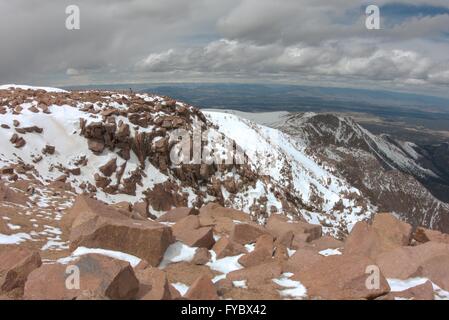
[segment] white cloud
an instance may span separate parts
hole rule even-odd
[[[71,76],[76,76],[80,74],[80,73],[77,69],[73,68],[68,68],[66,71],[66,75]]]
[[[159,72],[187,71],[198,72],[209,72],[236,74],[267,74],[291,76],[295,74],[305,74],[311,76],[321,76],[348,79],[358,78],[374,82],[379,81],[384,81],[410,83],[448,83],[449,66],[443,67],[417,52],[410,50],[380,48],[376,45],[353,41],[350,46],[333,41],[326,42],[318,46],[313,46],[301,44],[284,47],[280,45],[257,45],[253,43],[222,39],[218,41],[214,41],[203,47],[193,47],[182,50],[172,49],[159,53],[153,53],[136,65],[140,71]]]

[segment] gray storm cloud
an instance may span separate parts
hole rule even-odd
[[[449,15],[415,16],[396,22],[390,17],[389,26],[372,32],[365,28],[364,8],[371,1],[349,0],[188,0],[113,0],[87,1],[18,0],[14,1],[0,0],[0,12],[4,13],[0,23],[1,56],[0,61],[0,83],[77,84],[146,81],[158,79],[171,80],[213,79],[219,74],[228,78],[249,79],[274,76],[279,79],[328,79],[349,84],[362,80],[375,87],[379,82],[402,86],[414,85],[438,88],[449,84],[448,41]],[[72,4],[79,5],[81,12],[81,30],[70,31],[65,28],[65,7]],[[379,0],[376,4],[398,4],[449,7],[447,0]]]

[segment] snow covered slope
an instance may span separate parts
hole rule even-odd
[[[376,210],[369,203],[361,201],[361,192],[348,184],[344,179],[338,178],[330,172],[329,168],[318,165],[313,158],[304,153],[305,146],[279,130],[261,126],[232,114],[214,112],[205,112],[208,119],[218,126],[220,131],[232,139],[236,140],[249,157],[252,168],[262,176],[269,176],[274,183],[288,191],[291,196],[299,199],[303,207],[302,214],[309,222],[333,225],[345,225],[351,228],[356,221],[368,218]]]
[[[327,233],[338,234],[348,232],[356,221],[369,218],[376,210],[359,191],[342,178],[332,173],[333,168],[319,165],[314,157],[307,155],[304,151],[305,146],[281,131],[258,125],[234,115],[212,112],[201,113],[198,109],[166,97],[125,92],[106,92],[102,91],[68,92],[56,89],[6,85],[0,92],[0,123],[2,127],[0,133],[4,146],[0,152],[0,168],[18,165],[25,166],[28,170],[17,174],[16,179],[34,178],[45,184],[58,180],[68,183],[76,193],[86,192],[109,203],[146,201],[149,205],[149,215],[157,216],[172,207],[181,205],[197,207],[212,200],[227,206],[246,211],[261,223],[273,212],[304,218],[310,222],[323,224]],[[223,135],[239,146],[249,161],[245,164],[220,165],[216,164],[173,163],[170,158],[173,145],[172,133],[181,128],[191,133],[198,127],[209,130],[207,145],[212,144],[211,137],[215,135]],[[53,148],[55,152],[44,152],[47,147]]]
[[[351,118],[334,114],[299,113],[286,116],[273,126],[288,134],[305,147],[305,153],[315,158],[320,162],[334,169],[335,174],[343,178],[358,189],[378,207],[380,211],[394,212],[403,219],[416,226],[421,225],[445,231],[449,231],[449,205],[437,199],[428,187],[428,181],[442,181],[437,172],[422,164],[432,162],[423,158],[423,153],[418,146],[412,143],[403,141],[397,141],[386,135],[374,135],[359,125]]]

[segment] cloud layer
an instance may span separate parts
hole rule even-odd
[[[372,2],[356,0],[209,0],[107,0],[87,1],[16,0],[0,2],[0,12],[5,13],[0,21],[0,39],[2,46],[0,61],[0,82],[21,82],[47,84],[73,84],[126,82],[212,80],[216,79],[277,80],[294,82],[311,81],[349,85],[362,83],[368,87],[391,86],[403,88],[444,91],[449,83],[449,5],[447,0],[383,0],[375,1],[381,8],[381,30],[366,30],[364,8]],[[79,5],[81,12],[81,29],[76,31],[65,30],[65,7],[71,4]]]

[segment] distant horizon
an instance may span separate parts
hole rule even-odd
[[[421,92],[395,89],[381,88],[374,88],[350,86],[327,85],[321,84],[313,85],[315,84],[302,84],[286,82],[265,82],[261,81],[259,82],[217,81],[204,82],[198,81],[186,81],[172,82],[166,81],[160,82],[154,81],[156,82],[129,82],[107,83],[97,83],[76,85],[78,84],[70,85],[50,85],[50,86],[63,89],[80,88],[111,87],[125,87],[130,86],[136,86],[143,87],[148,86],[152,87],[169,86],[196,85],[204,86],[209,85],[235,85],[246,86],[244,85],[252,86],[271,86],[273,87],[280,86],[288,87],[286,86],[309,88],[318,88],[329,89],[362,91],[375,92],[386,92],[390,93],[433,98],[447,99],[449,103],[449,90],[446,96],[442,93],[437,93]]]

